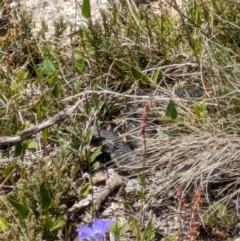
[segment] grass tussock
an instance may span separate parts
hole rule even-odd
[[[39,36],[33,36],[31,30],[34,26],[34,16],[22,10],[11,9],[8,1],[3,1],[0,6],[3,11],[0,21],[0,134],[1,155],[0,166],[1,199],[0,210],[0,240],[74,240],[76,236],[75,227],[98,217],[117,218],[119,222],[112,231],[117,240],[231,240],[238,234],[239,192],[239,113],[240,105],[239,82],[239,13],[240,4],[235,1],[183,1],[182,7],[175,1],[158,2],[158,9],[153,11],[152,5],[127,0],[111,1],[111,11],[102,12],[102,19],[94,23],[89,18],[87,27],[83,26],[73,34],[76,39],[67,44],[60,38],[68,25],[60,20],[56,25],[56,37],[49,40],[44,36],[47,28],[43,22]],[[91,140],[92,130],[99,127],[117,131],[124,137],[134,134],[139,138],[140,147],[131,154],[131,167],[114,167],[118,171],[127,171],[128,180],[138,180],[139,189],[133,189],[131,195],[120,191],[118,195],[124,200],[124,206],[118,203],[123,213],[112,212],[106,216],[104,212],[105,206],[98,208],[93,202],[70,215],[68,211],[75,204],[94,194],[95,187],[91,178],[102,166],[100,149],[92,147]],[[68,109],[79,103],[76,111],[68,118],[57,120],[42,131],[16,143],[6,142],[7,138],[29,131],[46,122],[61,111]],[[125,125],[129,118],[139,122],[139,127],[130,133],[126,132]],[[186,217],[176,224],[175,220],[183,210],[193,218]],[[146,99],[149,103],[148,118],[144,117]],[[197,188],[201,188],[203,194],[196,197],[197,192]],[[112,197],[104,203],[111,205]],[[180,184],[182,192],[175,191]],[[196,204],[197,212],[192,210],[194,205],[189,204]],[[143,134],[141,123],[146,125]],[[136,172],[137,166],[144,171]],[[139,154],[145,156],[139,161]],[[167,222],[171,228],[165,228]]]

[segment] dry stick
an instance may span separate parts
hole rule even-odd
[[[101,90],[86,90],[82,92],[78,93],[77,94],[66,98],[60,101],[64,102],[77,98],[86,94],[107,94],[115,96],[119,96],[123,97],[139,99],[150,99],[162,101],[166,100],[167,101],[171,100],[171,99],[176,101],[179,100],[180,100],[184,102],[190,102],[190,100],[186,100],[179,98],[175,98],[165,97],[157,96],[139,95],[132,95],[116,92],[108,90],[103,89],[101,88],[97,88]]]
[[[13,136],[4,136],[0,137],[0,145],[10,144],[14,144],[22,141],[38,133],[44,129],[49,127],[64,119],[68,118],[72,113],[74,113],[79,104],[80,101],[78,101],[75,105],[62,111],[45,121],[40,124],[33,127],[31,127],[19,133],[19,135]]]
[[[86,90],[77,94],[66,98],[61,100],[61,102],[64,102],[78,98],[87,94],[96,94],[100,95],[101,94],[106,94],[121,97],[131,98],[138,99],[146,100],[163,101],[168,101],[172,100],[178,102],[191,103],[192,101],[192,99],[184,99],[179,97],[173,96],[175,97],[164,97],[160,95],[153,96],[143,95],[131,95],[123,93],[116,92],[108,90],[98,87],[99,90]],[[221,99],[226,97],[230,94],[227,94],[226,95],[218,97],[211,98],[212,101]],[[212,103],[208,103],[208,106],[217,106],[217,104]],[[230,93],[231,94],[235,93],[238,91],[234,91]]]
[[[105,186],[103,186],[101,190],[97,189],[96,191],[93,187],[93,195],[89,194],[84,198],[78,202],[74,204],[71,208],[68,209],[67,214],[69,215],[73,215],[71,214],[76,213],[88,207],[92,204],[95,204],[96,206],[96,211],[99,211],[100,207],[101,209],[102,204],[111,193],[123,183],[123,178],[116,174],[112,175],[112,173],[108,172],[108,177],[106,181]],[[96,184],[100,181],[97,181],[97,179],[93,177],[93,184]]]

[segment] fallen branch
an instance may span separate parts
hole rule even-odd
[[[54,116],[45,121],[40,124],[29,128],[19,133],[19,135],[13,136],[4,136],[0,137],[0,145],[13,144],[20,142],[40,132],[44,129],[49,127],[69,117],[76,109],[79,104],[79,100],[75,105],[60,112]]]
[[[92,177],[92,181],[93,185],[92,190],[93,193],[89,193],[86,197],[81,200],[73,205],[72,207],[68,209],[67,214],[68,219],[70,219],[71,215],[76,213],[84,209],[85,209],[94,203],[96,205],[95,207],[95,211],[98,211],[102,206],[102,204],[110,194],[114,192],[114,190],[120,186],[124,182],[123,178],[113,171],[112,169],[108,169],[105,178],[103,173],[95,173],[95,177]],[[103,176],[99,181],[97,177],[99,174]],[[100,183],[103,182],[103,184]],[[101,185],[96,185],[99,184]]]

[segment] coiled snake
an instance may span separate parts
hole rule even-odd
[[[135,135],[135,137],[131,136],[130,142],[126,142],[117,134],[119,133],[109,130],[97,130],[93,132],[92,139],[93,142],[98,145],[101,145],[103,152],[108,153],[111,157],[111,158],[118,167],[129,166],[135,166],[136,162],[135,161],[141,157],[143,149],[141,150],[136,150],[141,147],[139,147],[139,142],[136,137],[140,136],[139,125],[140,127],[139,119],[141,120],[142,113],[138,112],[139,104],[131,107],[131,113],[133,114],[128,115],[128,119],[126,122],[126,126],[125,130],[129,133],[133,130],[138,130],[138,134]],[[204,93],[200,87],[188,87],[186,88],[177,89],[174,94],[181,98],[189,97],[194,98],[202,97]],[[143,108],[143,104],[141,104],[142,109]]]

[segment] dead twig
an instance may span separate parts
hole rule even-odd
[[[13,136],[4,136],[0,137],[0,145],[13,144],[20,142],[38,133],[44,129],[49,127],[57,123],[62,120],[63,120],[67,118],[73,113],[74,113],[79,104],[80,101],[78,101],[75,105],[62,111],[45,121],[40,124],[29,128],[19,133],[19,135]]]

